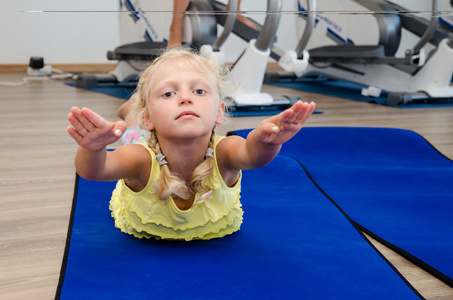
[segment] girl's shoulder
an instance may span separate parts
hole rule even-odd
[[[135,168],[143,166],[145,164],[151,163],[154,152],[148,147],[146,143],[142,143],[138,144],[134,144],[122,145],[112,152],[119,158],[123,165],[125,165],[129,168]]]
[[[143,156],[148,155],[148,157],[150,153],[154,153],[149,147],[146,141],[141,143],[138,143],[122,145],[113,151],[115,152],[123,154],[127,154],[132,156],[134,154],[141,156],[142,154]]]
[[[116,151],[120,151],[122,154],[124,168],[127,170],[124,178],[126,185],[134,191],[137,192],[143,189],[148,183],[152,166],[153,157],[154,153],[146,144],[130,144],[119,147]]]
[[[245,139],[237,135],[232,135],[228,136],[216,136],[215,145],[220,151],[221,152],[226,150],[229,151],[234,150],[236,146],[241,144],[241,143],[245,142]]]
[[[222,177],[227,186],[233,186],[237,181],[240,175],[240,169],[234,167],[233,161],[235,160],[233,156],[237,155],[237,151],[240,147],[240,144],[245,141],[241,136],[230,136],[224,137],[217,142],[216,149],[216,158],[218,167]]]

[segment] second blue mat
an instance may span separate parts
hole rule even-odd
[[[383,243],[453,287],[453,162],[440,153],[422,137],[414,132],[407,130],[387,128],[320,128],[304,128],[296,137],[283,146],[281,153],[295,158],[300,162],[320,189],[361,228]]]

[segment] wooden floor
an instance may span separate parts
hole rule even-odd
[[[58,81],[34,81],[19,87],[0,86],[0,140],[2,148],[0,155],[0,299],[54,299],[65,243],[74,187],[74,171],[73,161],[76,145],[66,133],[67,122],[66,117],[72,106],[90,107],[108,119],[116,120],[116,110],[124,100],[67,86]],[[422,135],[446,156],[453,159],[453,108],[402,109],[358,102],[320,95],[268,87],[263,88],[273,95],[288,94],[300,96],[306,101],[315,101],[323,114],[313,115],[306,126],[360,126],[405,128],[413,130]],[[377,242],[377,247],[403,274],[426,299],[453,299],[453,289],[432,277]],[[255,127],[263,117],[235,118],[219,129],[221,134],[229,130]],[[15,73],[0,73],[0,81],[19,81],[26,75]]]

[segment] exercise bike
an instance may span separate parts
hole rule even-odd
[[[246,49],[233,65],[230,75],[238,87],[236,93],[224,99],[228,107],[235,110],[271,110],[289,107],[300,98],[292,96],[273,97],[266,93],[260,92],[269,57],[280,57],[273,48],[276,33],[280,20],[282,5],[280,0],[267,0],[267,11],[273,13],[267,14],[263,26],[255,22],[256,28],[252,29],[240,22],[236,22],[237,0],[230,0],[228,14],[224,4],[214,1],[192,0],[188,8],[184,22],[183,43],[199,51],[203,55],[212,57],[220,64],[224,64],[224,53],[221,47],[232,32],[248,43]],[[108,52],[107,57],[111,60],[118,60],[115,70],[108,74],[83,74],[77,78],[76,85],[84,87],[94,87],[101,83],[120,83],[136,81],[142,70],[166,48],[171,18],[169,17],[172,7],[172,1],[138,1],[122,0],[119,5],[120,13],[120,39],[127,43]],[[222,32],[218,35],[217,24],[223,26]]]
[[[453,41],[451,30],[453,22],[448,18],[439,18],[439,0],[432,0],[432,15],[429,21],[413,14],[407,9],[385,0],[342,0],[331,2],[326,7],[326,2],[311,0],[298,0],[297,8],[300,12],[299,27],[305,28],[299,47],[294,50],[288,50],[279,60],[280,65],[288,72],[285,76],[297,78],[319,76],[330,79],[337,79],[355,83],[365,86],[361,92],[363,96],[378,97],[384,92],[388,93],[387,104],[406,104],[414,100],[433,101],[453,97],[453,89],[450,85],[453,72]],[[395,55],[401,47],[403,29],[419,37],[418,42],[414,45],[405,49],[402,56]],[[427,54],[428,43],[433,50]],[[277,80],[274,73],[270,80]],[[367,34],[362,34],[365,28]]]

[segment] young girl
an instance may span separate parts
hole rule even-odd
[[[72,108],[68,118],[73,127],[68,126],[68,132],[79,145],[75,160],[76,169],[79,175],[87,180],[106,181],[118,181],[110,202],[110,207],[116,226],[122,231],[139,238],[176,239],[180,240],[207,239],[221,237],[239,230],[242,220],[240,196],[241,171],[265,166],[277,155],[282,145],[296,134],[315,109],[315,104],[298,102],[292,107],[277,115],[263,121],[244,139],[238,136],[220,137],[214,133],[215,125],[222,123],[225,112],[225,105],[221,100],[227,74],[223,69],[210,60],[185,50],[173,49],[163,54],[143,73],[138,84],[137,98],[132,105],[131,112],[135,119],[127,118],[131,124],[139,124],[147,137],[145,142],[122,145],[114,151],[106,151],[106,146],[116,141],[125,133],[122,141],[129,141],[141,131],[135,127],[128,128],[125,121],[109,122],[87,108]]]

